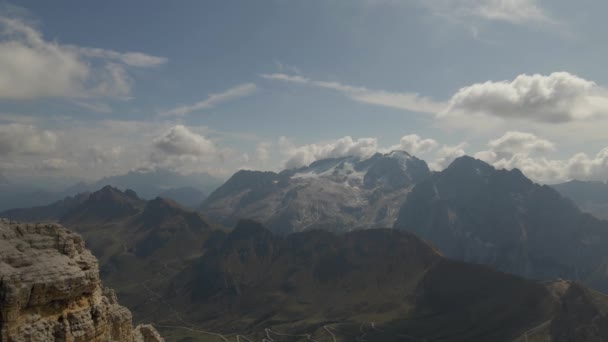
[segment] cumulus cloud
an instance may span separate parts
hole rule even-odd
[[[524,119],[547,123],[560,123],[597,117],[604,116],[608,113],[608,91],[600,87],[595,83],[566,72],[556,72],[547,76],[538,74],[530,75],[523,74],[510,81],[477,83],[460,89],[449,101],[448,107],[442,112],[441,116],[478,114],[482,115],[495,116],[505,119]]]
[[[191,105],[183,105],[166,111],[160,114],[167,116],[181,116],[189,114],[196,111],[212,108],[220,104],[251,95],[257,91],[257,86],[252,83],[247,83],[236,86],[220,93],[215,94],[211,94],[204,100]]]
[[[377,138],[361,138],[356,140],[349,136],[322,143],[311,144],[300,146],[296,146],[286,137],[279,138],[279,146],[283,154],[287,155],[288,159],[284,162],[287,169],[296,168],[308,165],[317,160],[328,158],[333,158],[349,156],[369,157],[379,150]]]
[[[438,142],[432,139],[422,139],[419,135],[415,134],[405,135],[400,139],[400,143],[389,148],[391,150],[402,150],[414,155],[424,154],[430,152],[438,147]]]
[[[573,179],[586,180],[605,180],[608,176],[608,148],[604,148],[594,156],[589,156],[583,152],[564,159],[551,159],[546,155],[555,150],[555,143],[530,133],[512,131],[505,133],[502,137],[489,141],[488,145],[489,149],[477,152],[474,156],[491,164],[495,167],[501,169],[509,169],[518,168],[527,176],[536,181],[546,183],[555,183]]]
[[[46,154],[54,151],[57,143],[57,135],[53,132],[46,130],[42,130],[34,126],[16,123],[11,124],[0,125],[0,156],[21,155],[37,155]]]
[[[99,164],[107,163],[115,160],[119,158],[123,154],[124,148],[120,146],[114,146],[106,148],[96,146],[89,149],[88,154],[92,159],[94,163]]]
[[[45,40],[41,32],[24,20],[14,16],[10,17],[0,14],[0,98],[21,100],[48,97],[86,98],[91,97],[129,97],[132,85],[132,81],[127,72],[125,67],[151,67],[166,63],[167,59],[136,52],[120,53],[116,51],[67,45]]]
[[[602,87],[593,82],[567,72],[557,72],[547,75],[535,74],[531,75],[523,74],[510,81],[489,81],[482,83],[477,83],[461,88],[444,103],[415,93],[400,93],[375,90],[334,82],[316,81],[300,75],[291,75],[280,73],[260,75],[265,79],[320,88],[338,92],[358,102],[410,111],[435,114],[444,123],[452,122],[456,126],[470,126],[466,119],[475,116],[479,118],[485,117],[484,122],[507,120],[524,120],[542,123],[562,123],[580,121],[589,121],[593,119],[608,118],[608,89]]]
[[[392,92],[381,90],[374,90],[363,87],[352,86],[336,82],[317,81],[298,75],[290,75],[282,73],[276,73],[274,74],[265,74],[259,75],[264,79],[316,87],[336,91],[353,100],[363,103],[392,108],[416,112],[429,113],[437,113],[445,108],[445,104],[436,102],[430,98],[421,96],[417,93],[403,92]]]
[[[387,153],[394,150],[402,150],[416,155],[425,154],[431,161],[429,165],[432,169],[438,170],[442,170],[458,157],[465,155],[466,142],[455,145],[446,145],[440,146],[436,140],[423,138],[417,135],[413,134],[404,136],[400,139],[400,143],[386,148],[379,146],[378,139],[370,137],[355,139],[349,136],[329,141],[298,146],[294,145],[289,139],[284,136],[280,138],[278,143],[281,153],[287,157],[284,166],[288,169],[306,166],[318,160],[329,158],[334,158],[350,156],[354,156],[364,158],[370,157],[375,153]]]
[[[193,132],[183,125],[176,125],[154,141],[154,147],[160,152],[166,155],[181,156],[198,156],[211,155],[216,153],[217,149],[215,145],[212,141],[201,135]]]
[[[505,133],[502,137],[492,140],[488,143],[489,151],[482,151],[480,155],[484,155],[488,156],[493,155],[497,159],[508,158],[516,154],[546,153],[555,150],[555,144],[545,139],[540,138],[533,134],[524,132],[510,131]]]

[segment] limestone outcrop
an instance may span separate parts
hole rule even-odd
[[[78,342],[134,342],[138,341],[155,342],[164,341],[151,325],[146,325],[133,328],[131,312],[119,304],[113,291],[103,287],[100,280],[97,260],[85,247],[82,237],[56,224],[33,224],[13,222],[0,218],[0,341],[15,342],[61,341]]]

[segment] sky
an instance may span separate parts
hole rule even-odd
[[[0,178],[43,185],[64,185],[142,169],[167,168],[183,173],[206,172],[225,179],[239,169],[274,170],[303,166],[319,159],[349,155],[365,156],[400,149],[426,160],[432,169],[442,170],[455,158],[467,153],[500,168],[518,168],[538,183],[554,183],[572,179],[601,180],[608,179],[608,46],[606,42],[608,2],[597,0],[310,0],[126,1],[26,0],[0,3]]]

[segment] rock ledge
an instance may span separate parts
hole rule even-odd
[[[164,341],[152,326],[146,324],[133,329],[131,312],[119,304],[112,290],[103,288],[100,280],[97,260],[85,247],[82,237],[57,224],[29,224],[0,219],[0,341],[15,342],[46,342],[51,341],[90,342],[159,342]]]

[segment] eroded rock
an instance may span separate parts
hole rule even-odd
[[[90,342],[157,342],[164,341],[152,326],[147,325],[133,330],[131,311],[117,303],[116,297],[111,290],[102,287],[96,258],[85,248],[83,238],[57,224],[33,224],[13,222],[0,218],[0,340],[10,342],[46,342],[51,341]]]

